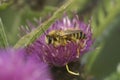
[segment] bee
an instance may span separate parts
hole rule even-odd
[[[72,42],[79,42],[81,40],[86,39],[86,35],[83,31],[79,30],[75,30],[69,29],[67,30],[54,30],[50,32],[46,35],[46,39],[45,39],[47,44],[51,44],[55,46],[59,46],[60,45],[65,46],[67,43]]]

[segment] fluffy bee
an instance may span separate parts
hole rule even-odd
[[[80,30],[54,30],[50,32],[48,33],[50,34],[46,35],[46,43],[49,44],[53,44],[55,46],[63,45],[63,46],[70,42],[75,41],[73,42],[78,42],[79,40],[86,39],[86,34],[84,33]]]

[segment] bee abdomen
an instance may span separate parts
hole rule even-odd
[[[82,32],[80,32],[79,35],[79,39],[85,39],[86,37],[86,35]]]

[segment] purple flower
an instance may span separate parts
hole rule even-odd
[[[35,53],[39,56],[41,60],[47,63],[57,66],[63,66],[70,62],[72,62],[78,60],[82,54],[83,55],[86,52],[90,50],[90,46],[92,45],[92,34],[90,24],[86,24],[82,21],[79,20],[77,16],[76,16],[72,19],[68,18],[68,16],[64,16],[62,19],[58,20],[57,20],[52,24],[48,30],[44,32],[44,34],[37,39],[34,43],[27,47],[27,51],[29,51],[31,53]],[[69,30],[67,29],[80,30],[86,35],[86,39],[81,39],[80,38],[79,43],[75,42],[72,42],[72,41],[68,43],[63,46],[64,45],[55,46],[52,44],[47,44],[46,42],[46,38],[45,38],[50,32],[55,30],[62,31]],[[31,27],[34,27],[32,26],[31,25],[30,23],[30,26]],[[39,23],[41,23],[40,21]]]
[[[35,58],[31,56],[32,57],[27,57],[23,54],[26,54],[24,53],[25,51],[21,49],[22,50],[18,50],[9,49],[5,50],[0,50],[0,80],[51,80],[48,68],[46,64],[42,62],[39,62],[39,64]]]

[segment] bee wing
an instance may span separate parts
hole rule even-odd
[[[67,30],[63,31],[60,35],[61,36],[65,36],[66,34],[66,36],[74,33],[78,33],[82,31],[80,30]]]

